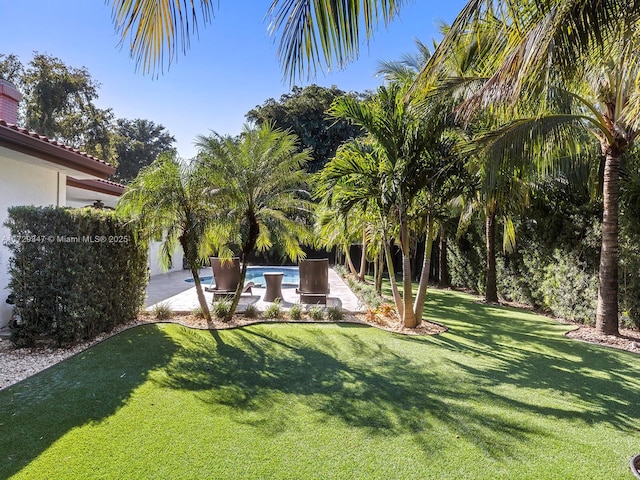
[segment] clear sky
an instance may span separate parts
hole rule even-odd
[[[114,34],[110,7],[100,0],[0,0],[0,53],[17,55],[25,65],[35,51],[55,56],[71,67],[86,67],[94,80],[100,83],[98,107],[112,108],[117,118],[145,118],[162,125],[176,137],[178,152],[184,158],[195,156],[194,139],[198,134],[207,134],[212,130],[222,134],[237,134],[245,122],[245,113],[269,98],[278,98],[292,87],[283,77],[276,54],[277,46],[267,32],[268,20],[264,18],[271,0],[219,0],[219,8],[211,24],[200,30],[199,38],[194,38],[189,51],[157,78],[137,72],[127,50],[118,48],[119,37]],[[414,39],[418,38],[425,43],[439,37],[436,24],[440,20],[451,22],[467,0],[450,0],[443,2],[415,0],[402,9],[399,17],[387,28],[381,25],[368,45],[362,45],[360,58],[341,71],[318,74],[315,79],[298,81],[299,87],[314,83],[324,86],[334,85],[345,91],[362,91],[375,88],[382,82],[374,75],[381,60],[398,60],[405,54],[415,52]]]

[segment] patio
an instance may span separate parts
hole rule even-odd
[[[198,301],[195,287],[184,280],[191,277],[191,274],[186,270],[164,274],[151,277],[147,289],[147,296],[145,307],[147,311],[152,310],[155,305],[161,303],[169,305],[171,309],[177,312],[189,312],[198,306]],[[343,310],[352,312],[363,310],[360,302],[338,274],[330,267],[329,274],[330,295],[327,300],[327,306],[340,306]],[[243,296],[238,310],[243,311],[247,304],[255,301],[254,305],[262,312],[273,303],[263,301],[266,289],[254,287],[252,296]],[[282,286],[283,299],[281,305],[285,310],[299,301],[299,297],[294,288]],[[210,305],[213,300],[213,294],[209,292],[204,292],[206,300]],[[201,269],[201,276],[211,275],[211,269],[209,267]]]

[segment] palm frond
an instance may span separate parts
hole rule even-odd
[[[179,52],[185,52],[189,48],[191,36],[197,35],[200,24],[206,25],[213,17],[215,7],[213,0],[132,0],[110,0],[112,7],[112,19],[116,31],[121,35],[121,46],[127,46],[138,67],[145,73],[163,72],[165,61],[168,67],[176,60]]]
[[[386,26],[395,16],[405,0],[273,0],[269,11],[271,35],[279,35],[278,55],[285,75],[292,83],[296,78],[311,77],[322,67],[330,68],[341,68],[358,57],[361,40],[361,30],[364,30],[366,39],[370,39],[381,18]]]

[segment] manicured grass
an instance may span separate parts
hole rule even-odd
[[[290,479],[630,479],[629,458],[640,450],[640,356],[585,344],[562,337],[568,328],[527,312],[478,304],[473,297],[458,293],[430,291],[426,316],[446,324],[451,330],[437,337],[407,337],[355,325],[261,325],[230,331],[196,331],[174,325],[145,325],[123,333],[22,383],[0,392],[0,478],[77,479],[97,478]]]

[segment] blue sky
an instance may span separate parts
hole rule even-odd
[[[194,38],[189,51],[157,78],[137,72],[127,50],[118,48],[119,37],[115,35],[111,21],[111,9],[102,0],[0,0],[0,17],[2,21],[0,53],[17,54],[24,64],[30,60],[34,51],[54,55],[70,66],[87,68],[94,80],[101,84],[98,105],[103,108],[112,108],[116,117],[149,119],[164,126],[176,137],[178,152],[185,159],[195,155],[193,141],[197,134],[207,134],[212,130],[222,134],[237,134],[245,122],[245,113],[269,98],[277,98],[291,89],[291,84],[284,79],[277,58],[275,40],[268,35],[265,15],[271,0],[220,0],[214,21],[200,32],[199,38]],[[415,52],[414,38],[427,42],[438,37],[437,20],[451,22],[467,1],[451,0],[433,5],[431,1],[417,0],[403,8],[399,17],[386,29],[382,24],[368,45],[362,45],[360,58],[340,72],[318,73],[315,79],[296,82],[301,86],[313,83],[325,86],[335,85],[344,91],[362,91],[376,88],[382,81],[374,76],[380,61],[400,59],[404,54]]]

